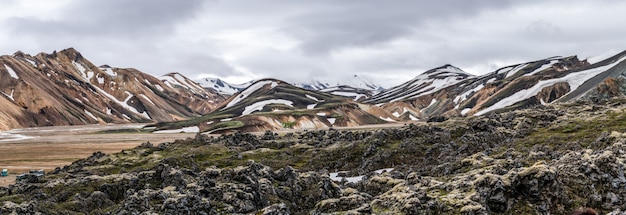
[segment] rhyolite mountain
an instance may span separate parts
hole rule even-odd
[[[308,90],[321,91],[340,96],[351,98],[356,101],[360,101],[380,92],[385,89],[383,87],[358,75],[354,75],[349,78],[333,82],[329,81],[313,80],[290,83],[294,86]],[[225,95],[232,95],[243,90],[256,81],[252,81],[241,84],[231,84],[217,78],[204,78],[196,81],[202,86],[210,90],[214,90]]]
[[[196,81],[199,84],[203,87],[210,90],[213,90],[221,94],[229,96],[235,94],[251,85],[255,81],[250,81],[245,83],[239,84],[234,84],[228,83],[220,79],[216,78],[203,78]]]
[[[42,53],[33,56],[20,52],[10,55],[0,56],[0,130],[23,127],[62,125],[81,125],[85,124],[147,122],[180,120],[209,113],[225,99],[223,96],[198,88],[191,89],[182,83],[164,82],[157,78],[132,68],[113,68],[105,65],[98,67],[85,58],[76,49],[70,48],[52,54]],[[177,75],[168,75],[176,79]]]
[[[263,79],[254,83],[244,90],[232,96],[213,112],[198,118],[176,122],[162,122],[148,127],[156,126],[156,130],[178,129],[188,127],[198,127],[198,131],[209,132],[220,132],[233,130],[248,131],[258,131],[288,129],[304,129],[353,126],[384,123],[388,121],[398,120],[393,116],[375,105],[357,103],[351,99],[323,92],[300,88],[276,79]]]
[[[399,118],[407,120],[412,119],[424,119],[433,116],[464,116],[481,115],[493,111],[503,111],[558,102],[567,102],[580,99],[597,101],[617,96],[624,96],[626,91],[625,77],[626,69],[626,52],[622,52],[603,61],[591,64],[585,60],[579,60],[576,56],[564,57],[555,57],[504,67],[493,72],[478,76],[470,75],[455,67],[448,65],[430,70],[405,83],[385,90],[364,101],[366,103],[375,104],[390,112]]]
[[[276,80],[259,81],[231,97],[229,104],[202,118],[191,120],[186,123],[173,123],[163,124],[157,129],[171,129],[182,126],[199,126],[201,131],[228,130],[257,131],[291,128],[322,128],[334,126],[355,126],[380,123],[379,119],[389,122],[424,120],[444,120],[449,117],[457,117],[481,115],[494,111],[503,111],[553,103],[580,100],[598,101],[625,95],[626,89],[626,51],[603,61],[592,64],[575,56],[565,57],[555,57],[508,66],[480,76],[471,75],[452,65],[446,65],[427,71],[404,83],[375,94],[361,95],[367,93],[356,88],[345,86],[333,87],[319,90],[308,90]],[[346,115],[344,111],[331,110],[325,109],[326,114],[335,114],[341,118],[330,117],[334,122],[328,121],[327,116],[316,116],[317,109],[328,106],[315,100],[332,101],[332,107],[350,107],[362,115]],[[326,99],[329,95],[338,94],[353,100]],[[278,82],[281,87],[274,89]],[[352,97],[347,94],[350,89]],[[228,122],[233,119],[241,119]]]

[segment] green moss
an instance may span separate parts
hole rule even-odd
[[[8,196],[0,197],[0,202],[12,202],[18,204],[20,204],[24,202],[25,201],[25,197],[22,195],[12,195]]]
[[[221,122],[214,124],[209,128],[204,131],[209,132],[214,132],[231,129],[240,128],[246,125],[243,122],[234,120],[232,121],[227,121]]]
[[[287,128],[291,129],[295,126],[296,122],[282,122],[283,128]]]

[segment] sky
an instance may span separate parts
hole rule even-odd
[[[230,83],[239,83],[262,78],[275,78],[291,82],[306,82],[312,80],[335,82],[357,75],[386,87],[398,85],[432,68],[450,64],[476,75],[484,74],[505,66],[549,57],[578,55],[582,59],[596,60],[626,50],[626,18],[622,15],[626,9],[626,0],[570,0],[566,1],[548,0],[511,1],[507,0],[442,0],[434,1],[412,0],[317,0],[313,1],[287,0],[57,0],[0,0],[0,54],[12,54],[19,50],[33,55],[73,47],[94,64],[125,68],[132,67],[158,77],[170,72],[178,72],[192,79],[211,77],[220,78]]]

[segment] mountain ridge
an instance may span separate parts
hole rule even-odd
[[[59,125],[80,125],[85,124],[172,121],[201,115],[207,113],[224,98],[207,91],[193,92],[180,88],[168,86],[155,77],[131,68],[112,68],[108,66],[98,67],[85,58],[73,47],[49,54],[43,52],[33,56],[18,51],[13,55],[5,55],[0,57],[0,93],[5,105],[0,108],[0,118],[3,122],[2,130],[20,127]],[[206,102],[208,97],[215,102]]]

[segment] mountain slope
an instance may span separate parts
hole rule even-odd
[[[168,86],[157,78],[134,69],[111,68],[107,66],[97,67],[87,60],[77,51],[72,48],[50,54],[42,53],[32,56],[19,52],[11,56],[0,56],[0,94],[4,105],[0,109],[0,119],[4,129],[23,127],[55,125],[75,125],[99,123],[115,123],[169,121],[183,119],[204,114],[214,109],[225,98],[206,91],[191,91]]]
[[[242,131],[262,131],[267,130],[320,128],[338,126],[355,126],[359,125],[383,123],[387,120],[398,120],[376,106],[360,104],[346,98],[322,92],[305,90],[275,79],[264,79],[258,81],[239,93],[233,96],[214,112],[199,118],[175,123],[157,123],[157,130],[176,129],[187,127],[198,127],[197,130],[202,131],[220,132],[234,129]]]
[[[425,95],[436,92],[440,90],[456,84],[472,76],[458,68],[450,65],[444,65],[444,66],[430,70],[403,84],[383,91],[371,98],[366,100],[366,102],[379,104],[397,101],[405,99],[413,99]]]
[[[624,77],[626,53],[621,53],[613,57],[601,62],[591,65],[585,60],[581,61],[576,56],[566,57],[554,57],[505,67],[481,76],[470,76],[458,71],[448,73],[444,70],[455,70],[446,66],[429,71],[404,84],[385,90],[364,102],[377,104],[402,119],[424,119],[435,115],[454,116],[480,115],[493,111],[500,111],[520,108],[555,102],[563,102],[594,97],[594,93],[605,98],[621,95],[626,95],[626,86]]]

